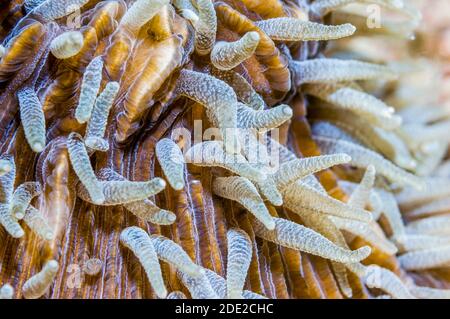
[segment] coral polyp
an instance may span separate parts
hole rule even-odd
[[[412,41],[411,35],[420,31],[420,12],[404,0],[270,0],[266,1],[236,0],[10,0],[0,7],[0,234],[0,299],[23,298],[165,298],[170,299],[203,298],[258,299],[279,298],[449,298],[450,216],[449,112],[426,86],[419,73],[431,70],[432,60],[418,57],[420,41]],[[390,18],[372,28],[365,9],[374,5]],[[366,41],[380,41],[391,50],[367,49]],[[75,268],[80,278],[74,287],[71,273]],[[401,30],[391,26],[401,23]]]

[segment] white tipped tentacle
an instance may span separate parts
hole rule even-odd
[[[83,78],[80,91],[80,96],[78,105],[75,111],[75,117],[79,123],[86,123],[90,119],[96,98],[99,91],[102,79],[103,61],[101,56],[95,58],[90,62],[86,68]]]
[[[255,234],[264,239],[286,247],[301,251],[342,263],[356,263],[368,257],[371,251],[369,247],[365,246],[353,251],[339,247],[318,233],[308,228],[285,219],[278,218],[274,218],[276,226],[274,230],[269,230],[256,220],[253,223]]]
[[[103,186],[98,180],[95,175],[92,167],[90,161],[86,148],[84,144],[81,136],[77,133],[71,133],[67,140],[67,144],[69,155],[70,161],[74,170],[80,181],[84,186],[89,194],[90,197],[95,204],[101,204],[105,201],[105,197],[103,191]]]
[[[121,232],[120,239],[121,243],[133,252],[139,260],[155,292],[159,298],[164,298],[167,296],[167,292],[162,275],[156,251],[149,235],[142,228],[132,226],[125,229]]]
[[[83,34],[79,31],[68,31],[53,39],[50,45],[50,50],[55,57],[59,59],[67,59],[76,55],[80,52],[82,48],[84,43],[84,39]]]
[[[252,245],[249,236],[243,231],[239,229],[230,229],[227,233],[228,250],[227,259],[227,299],[241,299],[242,297],[243,289],[252,257]]]
[[[353,35],[356,30],[354,26],[348,23],[341,25],[333,26],[335,25],[326,25],[309,21],[305,21],[296,18],[282,17],[259,21],[255,24],[268,35],[272,39],[278,41],[320,41],[338,39]]]
[[[50,287],[57,273],[59,268],[59,263],[55,260],[51,260],[46,263],[41,271],[26,281],[22,288],[22,293],[26,299],[38,299],[46,293]]]
[[[36,93],[31,87],[24,87],[18,91],[17,95],[19,102],[20,117],[27,141],[33,151],[38,153],[42,151],[46,144],[46,135],[45,118],[42,106]]]
[[[233,176],[231,177],[219,177],[214,180],[213,185],[213,192],[217,195],[221,197],[236,201],[246,208],[251,213],[266,227],[269,229],[274,229],[275,225],[274,221],[258,192],[255,186],[247,179],[243,177]]]
[[[214,66],[220,70],[230,70],[237,66],[247,59],[253,55],[259,43],[260,37],[258,33],[254,31],[252,31],[245,34],[242,38],[237,41],[233,42],[228,42],[222,41],[216,42],[212,50],[211,55],[211,61]]]
[[[180,190],[184,188],[184,158],[181,150],[177,144],[170,139],[165,138],[158,141],[155,149],[157,158],[160,165],[170,185],[176,190]]]
[[[119,83],[115,82],[109,82],[106,86],[102,93],[98,96],[95,102],[92,113],[87,126],[85,138],[85,143],[87,147],[94,150],[103,151],[107,151],[109,148],[109,144],[104,138],[107,123],[110,110],[112,107],[117,94],[120,88]]]

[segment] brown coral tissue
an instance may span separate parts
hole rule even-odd
[[[6,0],[0,3],[0,279],[0,299],[38,298],[59,299],[119,299],[186,298],[301,299],[450,298],[450,113],[448,16],[429,13],[446,12],[447,1],[417,0]]]

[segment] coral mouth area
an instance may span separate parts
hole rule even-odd
[[[450,59],[448,17],[431,14],[428,0],[3,0],[0,9],[0,299],[112,299],[225,299],[308,299],[327,298],[450,299],[450,98],[447,72]],[[433,10],[445,11],[445,1],[433,1]]]

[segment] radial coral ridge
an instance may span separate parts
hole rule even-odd
[[[426,93],[413,86],[416,57],[394,62],[380,51],[362,52],[356,41],[364,41],[373,34],[395,39],[398,57],[408,57],[410,36],[418,23],[419,13],[403,0],[228,1],[196,0],[25,0],[0,8],[0,100],[2,107],[0,118],[0,299],[21,298],[256,298],[449,298],[449,282],[434,269],[447,268],[450,261],[450,173],[448,155],[449,114],[433,90]],[[396,22],[384,21],[381,30],[365,27],[357,10],[360,3],[380,5],[404,18],[404,29],[392,30]],[[66,289],[73,264],[78,265],[86,283],[79,289]],[[357,4],[350,15],[343,6]]]

